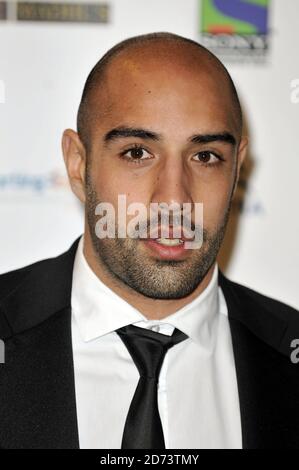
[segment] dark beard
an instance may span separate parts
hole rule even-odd
[[[89,230],[94,250],[100,266],[119,283],[124,284],[135,291],[147,297],[155,299],[178,299],[190,295],[202,281],[215,261],[223,239],[229,216],[232,198],[226,211],[221,224],[214,233],[209,233],[203,228],[203,243],[200,249],[194,249],[192,255],[183,260],[158,260],[145,256],[139,244],[144,243],[138,239],[128,238],[108,238],[102,239],[98,238],[95,232],[95,228],[98,218],[95,214],[95,208],[101,202],[93,188],[88,171],[86,177],[86,212]]]

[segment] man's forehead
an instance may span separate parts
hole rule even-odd
[[[163,43],[160,48],[154,47],[130,47],[129,50],[122,51],[112,59],[107,68],[92,104],[93,110],[98,117],[98,122],[104,117],[112,116],[111,123],[117,114],[120,123],[136,117],[136,122],[144,122],[143,118],[145,114],[158,115],[158,113],[176,112],[176,118],[178,122],[186,116],[191,120],[204,112],[206,121],[217,121],[223,123],[223,127],[235,128],[237,118],[232,111],[232,98],[228,80],[223,71],[203,51],[202,55],[194,46],[184,46],[175,51],[174,45],[166,47]],[[172,117],[166,115],[168,120]]]
[[[128,50],[122,51],[112,59],[107,68],[106,72],[109,77],[109,81],[115,79],[119,78],[122,73],[127,74],[127,76],[139,76],[145,72],[157,76],[166,72],[170,74],[177,73],[188,76],[190,80],[195,80],[207,74],[212,78],[217,75],[223,79],[225,74],[217,60],[211,59],[206,50],[202,50],[193,45],[185,44],[175,44],[162,42],[155,44],[146,44],[143,48],[141,45],[135,46],[131,46]],[[126,78],[125,76],[120,78]]]
[[[199,104],[209,101],[209,106],[222,106],[229,107],[231,99],[229,86],[222,76],[217,75],[205,67],[185,66],[185,64],[171,61],[163,61],[159,58],[148,61],[127,56],[123,60],[110,64],[104,79],[99,85],[94,102],[98,102],[102,108],[104,104],[107,109],[124,108],[128,105],[138,107],[138,101],[143,100],[143,104],[155,107],[166,103],[170,104],[193,102]]]
[[[189,69],[168,63],[159,67],[159,63],[155,61],[151,64],[144,62],[144,68],[141,62],[134,62],[134,59],[127,58],[123,61],[119,62],[117,71],[112,65],[94,98],[93,104],[106,111],[126,112],[141,113],[152,108],[152,111],[166,109],[178,110],[182,113],[184,109],[189,113],[196,114],[200,107],[210,113],[214,110],[218,114],[229,112],[231,100],[229,88],[225,86],[223,79],[220,80],[203,68],[199,70]]]

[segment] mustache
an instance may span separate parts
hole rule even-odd
[[[185,219],[183,225],[181,221],[171,220],[167,224],[163,221],[159,220],[155,223],[149,220],[144,221],[138,221],[131,230],[137,231],[139,234],[139,238],[159,238],[163,235],[168,237],[169,236],[174,238],[173,235],[177,235],[179,239],[180,238],[191,240],[194,238],[194,232],[199,228],[194,222],[190,220],[186,221]]]

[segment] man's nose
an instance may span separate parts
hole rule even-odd
[[[152,198],[151,202],[164,203],[169,205],[172,204],[178,204],[182,207],[183,203],[192,203],[191,190],[191,182],[183,161],[179,160],[175,161],[171,158],[169,158],[161,165],[156,174],[152,192]]]

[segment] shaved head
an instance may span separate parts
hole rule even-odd
[[[242,112],[237,92],[233,82],[227,70],[217,57],[204,47],[194,41],[175,34],[161,32],[137,36],[125,40],[117,44],[112,48],[98,61],[89,74],[85,84],[77,116],[77,130],[80,138],[87,152],[91,149],[92,132],[98,119],[108,114],[112,103],[109,102],[109,93],[108,88],[112,86],[112,81],[116,81],[116,86],[121,87],[121,77],[130,74],[138,81],[142,76],[143,67],[153,65],[152,71],[164,71],[169,76],[170,94],[171,92],[171,76],[183,74],[189,70],[193,74],[189,77],[192,81],[196,80],[194,73],[204,82],[213,83],[215,96],[226,93],[229,97],[233,118],[236,124],[237,132],[241,137],[242,127]],[[121,93],[126,93],[124,88]]]
[[[224,234],[241,166],[246,154],[247,137],[242,135],[242,114],[236,89],[226,68],[212,53],[194,41],[169,33],[153,33],[128,39],[111,48],[93,68],[86,81],[78,113],[77,133],[71,129],[65,130],[63,138],[64,156],[73,190],[85,205],[84,255],[98,276],[142,311],[161,318],[194,298],[208,285]],[[142,216],[141,226],[149,229],[152,203],[179,207],[182,213],[186,203],[191,209],[189,216],[190,227],[203,227],[203,242],[201,248],[189,249],[182,240],[167,241],[163,238],[150,241],[146,238],[117,235],[122,223],[119,211],[126,216],[128,227],[136,223],[131,204],[146,209]],[[112,208],[116,216],[110,228],[115,229],[116,237],[98,237],[96,230],[98,223],[98,206],[101,202]],[[204,223],[197,221],[198,202],[204,210]],[[119,202],[119,195],[125,196],[125,209]],[[163,226],[160,210],[157,225]]]

